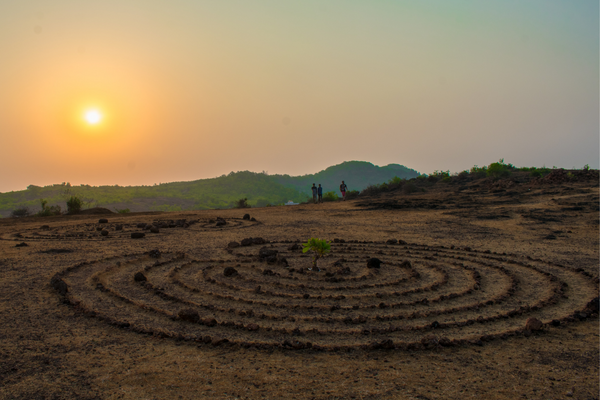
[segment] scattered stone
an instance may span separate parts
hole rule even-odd
[[[293,244],[286,249],[289,251],[296,251],[302,249],[302,245],[301,247],[300,245],[296,243],[294,244]]]
[[[398,244],[401,245],[406,245],[407,243],[406,241],[402,240],[398,240]]]
[[[23,242],[22,243],[16,244],[15,247],[27,247],[28,245],[27,243]]]
[[[160,231],[158,227],[154,227],[154,226],[150,228],[150,232],[153,233],[160,233]]]
[[[143,229],[145,228],[147,224],[145,223],[138,223],[137,226],[137,228]]]
[[[160,258],[161,256],[161,252],[157,249],[153,250],[152,249],[149,253],[149,256],[153,258]]]
[[[552,326],[556,326],[555,327],[562,325],[561,324],[560,320],[555,320],[557,319],[551,321]]]
[[[549,240],[556,240],[557,238],[554,234],[550,234],[546,236],[545,235],[544,239]]]
[[[388,244],[394,244],[398,243],[398,240],[396,239],[389,239],[385,242]]]
[[[103,229],[103,227],[99,226],[97,228],[96,226],[96,231],[102,231]]]
[[[250,215],[248,214],[244,214],[243,218],[241,219],[246,220],[250,220]]]
[[[252,238],[252,243],[255,244],[259,245],[262,244],[266,244],[266,240],[260,237],[255,237],[257,238]]]
[[[118,231],[124,230],[123,229],[123,225],[119,224],[115,226],[115,230]]]
[[[597,297],[587,303],[585,310],[591,313],[599,313],[600,300],[599,297]]]
[[[263,271],[263,275],[269,276],[273,276],[276,274],[272,271],[273,270],[267,269]]]
[[[131,238],[134,239],[140,239],[145,237],[145,233],[141,232],[135,232],[131,233]]]
[[[68,287],[66,283],[61,279],[57,273],[51,280],[51,285],[54,289],[58,291],[60,295],[65,296],[68,291]]]
[[[223,272],[223,275],[226,277],[230,277],[238,275],[238,271],[235,268],[231,267],[226,267]]]
[[[48,225],[42,225],[40,228],[40,229],[45,230],[49,230],[50,228],[50,226]]]
[[[104,218],[100,219],[99,219],[98,223],[104,224],[109,222],[108,221],[108,220]]]
[[[434,335],[427,335],[421,339],[421,344],[427,347],[434,347],[438,345],[439,343],[439,339]]]
[[[249,331],[255,331],[259,330],[259,326],[257,324],[251,323],[247,325],[246,328]]]
[[[252,222],[258,221],[253,217],[249,220]]]
[[[109,231],[105,229],[104,229],[101,231],[101,235],[106,237],[107,235],[108,237]]]
[[[147,279],[145,275],[141,272],[137,272],[134,276],[134,281],[139,282],[143,282],[147,281]]]
[[[236,248],[240,246],[240,243],[233,241],[234,242],[230,242],[227,247],[231,249]]]
[[[310,298],[310,294],[304,294],[303,297],[305,299],[309,299]]]
[[[370,258],[367,262],[367,267],[370,268],[380,268],[382,261],[377,258]]]
[[[274,256],[276,257],[278,252],[277,250],[266,248],[268,247],[262,247],[259,251],[259,259],[263,260]]]
[[[253,241],[253,239],[251,238],[247,238],[245,239],[244,239],[239,243],[243,246],[248,246],[252,245]]]
[[[216,225],[217,226],[225,226],[226,224],[226,220],[222,218],[218,217],[217,216]]]
[[[525,328],[526,330],[533,331],[537,331],[542,329],[543,325],[543,323],[539,320],[533,317],[531,317],[526,321]]]
[[[183,309],[179,311],[178,315],[181,320],[194,323],[198,323],[200,319],[198,312],[195,310],[190,308],[188,309]]]

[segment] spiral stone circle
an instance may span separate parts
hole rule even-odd
[[[101,319],[110,324],[144,334],[214,345],[238,345],[244,347],[345,351],[355,349],[416,349],[467,344],[479,344],[531,332],[525,328],[528,319],[534,318],[546,325],[573,322],[597,314],[598,279],[586,272],[539,259],[472,249],[399,243],[346,241],[335,239],[329,256],[319,262],[320,272],[307,270],[312,266],[311,256],[303,253],[297,241],[277,241],[225,249],[210,259],[194,259],[183,253],[163,253],[129,254],[70,266],[52,278],[51,284],[68,302],[87,315]],[[374,258],[381,260],[380,268],[368,268],[367,261]]]

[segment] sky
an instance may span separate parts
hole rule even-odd
[[[401,164],[425,174],[438,170],[459,171],[504,160],[517,166],[599,167],[599,4],[597,0],[420,0],[410,1],[302,0],[209,1],[197,0],[3,0],[0,5],[0,192],[25,189],[30,184],[41,186],[58,183],[102,185],[142,185],[209,178],[240,170],[297,175],[313,173],[347,160],[369,161],[376,165]]]

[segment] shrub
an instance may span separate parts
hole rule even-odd
[[[71,196],[67,201],[66,203],[67,207],[67,213],[70,214],[75,214],[80,212],[83,205],[83,201],[79,198],[75,196]]]
[[[542,173],[538,170],[534,169],[532,169],[529,175],[534,178],[542,177]]]
[[[18,218],[27,217],[30,215],[30,211],[28,207],[23,206],[16,209],[11,212],[11,217],[14,218]]]
[[[318,259],[322,257],[329,252],[331,247],[329,242],[316,238],[312,238],[307,241],[307,243],[303,243],[303,253],[310,251],[314,251],[313,264],[313,268],[317,268],[317,263]]]
[[[47,200],[43,199],[40,199],[40,203],[42,208],[37,214],[37,216],[45,216],[60,215],[61,213],[61,207],[57,205],[53,206],[48,206],[47,204]]]
[[[240,208],[238,209],[245,208],[250,208],[250,207],[247,202],[247,198],[241,198],[235,202],[235,208]]]
[[[589,171],[590,167],[589,168],[589,164],[585,164],[587,165],[584,165],[583,170],[585,171]]]
[[[490,176],[495,178],[508,177],[511,173],[511,169],[512,165],[508,165],[504,164],[504,159],[500,159],[499,162],[493,163],[489,165],[486,172],[487,176]]]
[[[328,202],[335,201],[339,200],[339,198],[336,193],[337,192],[331,191],[327,192],[323,195],[323,201]],[[348,195],[348,193],[345,194]]]
[[[115,211],[118,213],[123,214],[130,213],[130,209],[128,208],[123,209],[119,209],[115,208]]]
[[[359,196],[360,192],[357,190],[353,190],[351,191],[347,191],[346,194],[346,199],[349,200],[355,199]]]
[[[378,193],[379,193],[379,189],[377,185],[369,184],[369,185],[359,193],[362,195],[374,195]]]

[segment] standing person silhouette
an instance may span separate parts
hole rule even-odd
[[[340,190],[342,194],[342,200],[345,201],[346,197],[347,186],[343,180],[340,186]]]
[[[314,182],[312,188],[313,202],[315,205],[317,202],[317,196],[318,190]]]
[[[318,187],[318,203],[322,203],[322,200],[323,190],[321,186],[321,184],[319,184]]]

